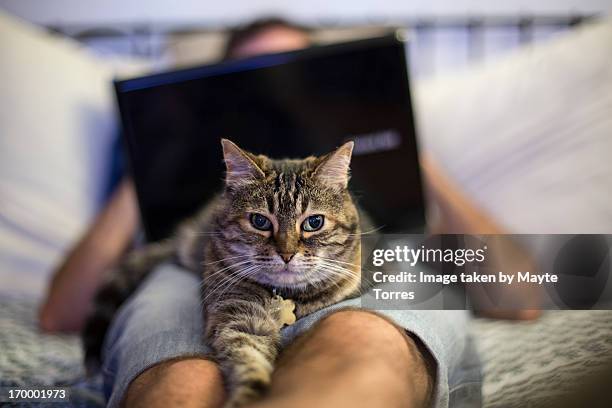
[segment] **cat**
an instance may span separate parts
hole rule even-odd
[[[277,160],[245,151],[224,138],[221,142],[226,170],[224,189],[194,217],[178,227],[174,236],[164,242],[151,244],[129,255],[95,297],[95,311],[87,322],[83,335],[87,364],[98,361],[104,335],[115,312],[156,264],[170,259],[201,276],[205,341],[213,350],[211,358],[218,363],[224,377],[229,396],[227,407],[239,407],[258,399],[268,387],[280,344],[280,329],[301,317],[360,293],[361,273],[361,233],[365,217],[348,190],[349,172],[353,143],[349,141],[325,156]]]

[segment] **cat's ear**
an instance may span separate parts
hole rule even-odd
[[[249,155],[232,142],[226,139],[221,139],[224,160],[226,167],[226,177],[225,182],[227,187],[235,187],[249,182],[255,180],[262,179],[266,176],[261,169]]]
[[[338,148],[321,159],[321,162],[314,171],[314,176],[322,183],[333,187],[345,189],[347,187],[350,175],[349,174],[349,167],[352,155],[354,145],[354,141],[349,141]]]

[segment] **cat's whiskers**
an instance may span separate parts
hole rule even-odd
[[[230,281],[225,287],[219,295],[220,300],[224,296],[226,292],[234,286],[247,278],[255,275],[259,271],[260,267],[259,265],[252,265],[248,267],[241,270],[236,274],[235,278]]]
[[[351,233],[345,235],[349,236],[360,236],[372,234],[379,231],[385,227],[384,225],[377,227],[372,229],[365,232],[355,233]]]
[[[237,256],[227,257],[216,261],[208,262],[202,262],[201,265],[205,266],[220,263],[229,260],[248,257],[253,257],[253,255],[241,255]]]
[[[249,256],[249,259],[236,262],[232,264],[226,266],[220,269],[215,271],[211,274],[207,274],[205,275],[206,279],[209,279],[213,277],[217,276],[222,273],[229,269],[231,269],[234,267],[239,266],[250,263],[250,262],[255,261],[259,261],[262,259],[260,258],[266,259],[265,257],[255,256]]]
[[[315,258],[318,259],[325,261],[331,262],[344,265],[348,265],[352,266],[357,267],[360,265],[358,264],[351,263],[349,262],[341,261],[336,259],[323,257],[321,256],[316,256],[315,254]]]
[[[342,279],[337,280],[335,279],[329,279],[330,272],[329,274],[328,270],[325,267],[320,269],[318,268],[314,270],[316,270],[318,275],[324,275],[323,277],[318,279],[317,282],[322,286],[324,281],[325,281],[329,282],[335,286],[340,289],[341,288],[341,284],[340,283]],[[336,276],[336,272],[331,271],[333,272],[330,274]]]
[[[315,257],[319,259],[323,262],[328,262],[335,263],[337,267],[338,266],[343,266],[344,264],[354,266],[358,266],[357,264],[353,264],[346,262],[318,256]],[[361,277],[362,281],[364,281],[369,284],[372,284],[372,281],[365,276],[364,272],[373,272],[365,268],[361,267]]]
[[[201,300],[201,304],[205,304],[206,300],[217,293],[224,285],[236,275],[238,271],[233,271],[235,272],[230,272],[222,279],[214,284],[212,287],[208,288],[205,287],[204,290],[205,295],[203,296]]]
[[[256,264],[246,267],[234,272],[212,288],[210,292],[204,297],[203,302],[209,297],[218,293],[217,299],[222,298],[227,291],[230,288],[248,277],[252,276],[260,270],[260,266]]]
[[[353,283],[359,283],[360,281],[358,276],[353,275],[349,275],[340,271],[328,268],[329,267],[323,267],[321,272],[325,273],[326,277],[325,281],[328,281],[335,284],[340,287],[339,282],[343,281],[347,281]],[[331,277],[338,278],[336,279],[328,279]],[[320,281],[323,282],[323,280]]]
[[[321,265],[329,268],[343,273],[347,275],[354,276],[359,276],[355,272],[349,269],[343,267],[337,264],[331,263],[322,260]]]
[[[204,284],[212,278],[224,273],[228,275],[228,277],[233,275],[237,271],[232,271],[232,269],[244,265],[251,263],[252,259],[236,262],[216,271],[209,275],[205,275],[207,277],[200,282],[200,290]],[[225,280],[221,279],[221,283]]]
[[[356,267],[360,265],[351,263],[323,257],[318,256],[319,261],[323,264],[337,269],[341,269],[343,273],[349,274],[353,276],[358,276],[362,277],[360,273],[356,273],[355,271],[344,266],[345,265]]]
[[[206,276],[206,281],[211,281],[215,277],[219,275],[226,275],[221,277],[215,286],[222,283],[227,279],[232,277],[238,273],[243,269],[250,266],[250,260],[248,261],[244,261],[233,264],[214,273]],[[235,268],[239,268],[241,269],[233,270]]]
[[[323,264],[323,262],[317,262],[305,269],[303,276],[306,278],[306,283],[316,289],[325,289],[327,283],[332,284],[340,288],[340,284],[335,280],[329,279],[332,273],[327,273],[328,268],[332,268],[337,265],[331,264]],[[347,276],[345,271],[335,273],[334,271],[333,276],[338,277],[340,273],[343,273],[343,276]]]
[[[232,276],[232,271],[227,272],[227,276],[216,282],[214,282],[211,286],[207,286],[212,283],[208,280],[203,280],[200,285],[203,296],[201,296],[200,303],[204,304],[204,301],[208,298],[210,294],[215,292],[217,288],[221,286],[227,279]]]
[[[343,282],[353,282],[353,278],[332,270],[328,270],[330,269],[323,267],[318,269],[317,275],[321,276],[316,281],[315,287],[327,288],[331,285],[339,289],[343,287]]]
[[[352,279],[360,279],[358,280],[369,282],[369,280],[360,274],[357,274],[353,271],[342,266],[321,258],[321,265],[325,267],[327,271],[332,271],[338,273],[335,275],[341,274],[345,277]]]

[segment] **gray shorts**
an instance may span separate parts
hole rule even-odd
[[[164,264],[153,271],[132,297],[122,307],[114,320],[106,337],[103,352],[103,365],[104,387],[109,407],[118,407],[130,382],[147,368],[167,360],[183,356],[209,354],[209,348],[202,343],[202,321],[198,278],[174,265]],[[468,311],[387,310],[379,312],[390,318],[422,341],[436,361],[437,367],[435,398],[435,407],[481,407],[481,377],[480,364],[474,347],[467,333]],[[360,298],[344,301],[305,317],[282,330],[283,344],[288,344],[297,336],[307,330],[317,321],[334,310],[349,307],[360,307]]]

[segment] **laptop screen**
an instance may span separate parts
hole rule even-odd
[[[404,43],[394,35],[271,55],[176,71],[116,82],[116,88],[146,239],[152,242],[167,237],[179,222],[194,213],[221,189],[224,171],[220,140],[227,137],[245,150],[275,158],[297,158],[326,153],[348,140],[355,140],[350,188],[359,203],[385,232],[418,231],[424,226],[424,208]]]

